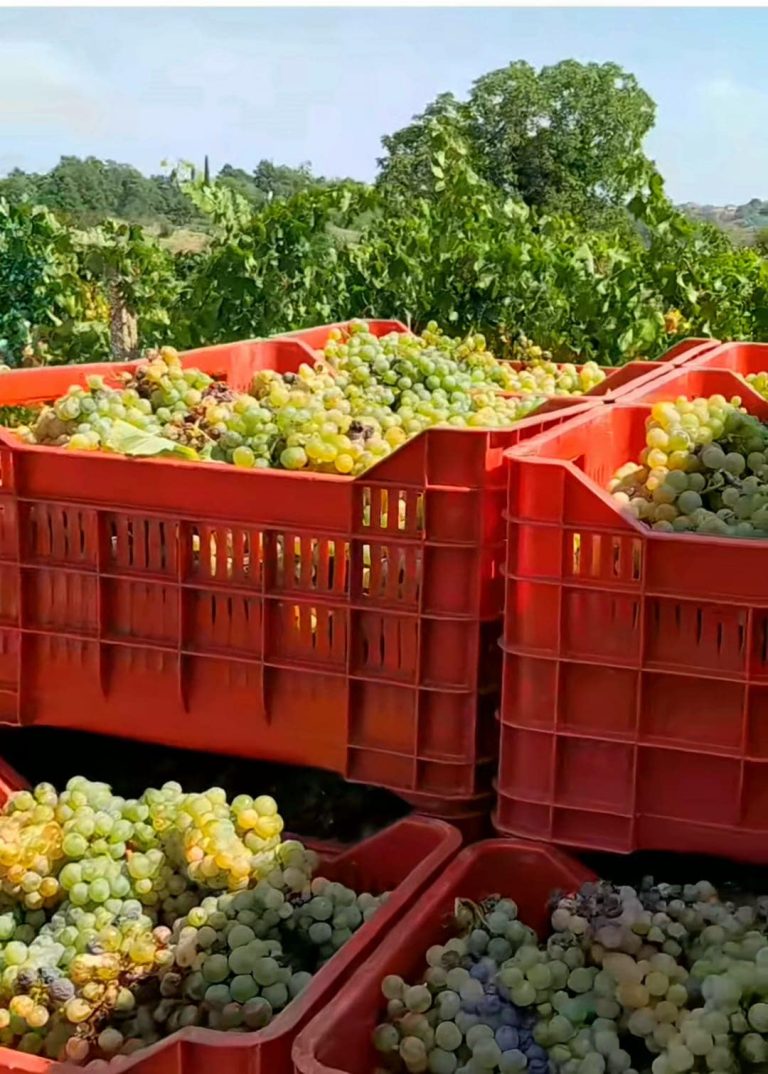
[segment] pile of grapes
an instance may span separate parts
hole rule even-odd
[[[586,884],[577,894],[557,899],[551,917],[552,931],[544,944],[518,918],[514,901],[493,896],[479,905],[459,900],[452,938],[426,951],[427,968],[415,984],[391,975],[381,982],[387,1013],[372,1035],[382,1070],[438,1074],[644,1074],[757,1074],[768,1065],[768,908],[765,899],[740,904],[722,901],[710,883],[675,887],[646,881],[636,890],[603,882]]]
[[[615,502],[626,512],[660,532],[701,534],[748,539],[768,537],[768,426],[742,409],[740,398],[711,397],[654,403],[646,425],[646,446],[637,462],[630,462],[618,469],[609,486]]]
[[[0,1045],[101,1070],[113,1057],[127,1055],[190,1024],[239,1033],[263,1027],[306,987],[312,976],[382,904],[386,894],[358,893],[315,874],[318,858],[296,841],[281,839],[283,823],[272,797],[240,795],[229,803],[222,788],[186,794],[176,782],[145,791],[138,800],[115,796],[108,785],[74,777],[60,794],[49,783],[15,794],[0,815]]]
[[[302,365],[298,373],[259,372],[247,392],[235,390],[196,369],[183,369],[176,351],[164,347],[112,388],[101,377],[88,377],[88,388],[75,386],[16,432],[26,442],[85,451],[102,451],[135,456],[163,456],[227,463],[244,468],[278,468],[358,475],[427,427],[507,428],[539,407],[548,395],[581,394],[604,379],[604,372],[592,362],[578,370],[572,365],[558,367],[544,357],[534,358],[520,370],[491,356],[481,335],[452,340],[431,323],[421,337],[397,332],[378,339],[359,321],[345,337],[337,329],[312,364]]]

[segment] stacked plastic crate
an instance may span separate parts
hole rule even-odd
[[[0,431],[0,721],[56,726],[336,771],[345,778],[390,789],[424,812],[455,821],[473,834],[491,810],[499,739],[495,716],[501,675],[497,640],[504,602],[506,473],[504,451],[655,380],[711,345],[688,340],[652,366],[639,362],[613,372],[587,398],[556,397],[508,431],[438,428],[425,431],[359,477],[273,470],[244,471],[215,464],[146,460],[25,445],[12,432]],[[186,353],[183,360],[244,389],[260,368],[294,371],[341,325],[317,327],[282,338],[222,345]],[[49,400],[95,371],[109,377],[128,366],[104,365],[15,371],[0,377],[0,405]],[[397,322],[372,322],[375,334],[407,330]]]
[[[499,568],[503,553],[504,449],[599,401],[556,399],[509,431],[435,429],[425,432],[358,478],[274,470],[244,471],[213,464],[136,459],[24,445],[9,431],[0,432],[0,719],[8,723],[57,726],[332,770],[352,780],[390,788],[422,810],[467,824],[489,813],[497,736],[493,713],[499,674],[496,638],[503,597]],[[207,348],[184,355],[184,361],[244,388],[259,368],[294,371],[313,354],[300,336]],[[108,377],[126,367],[94,366],[15,371],[0,378],[0,402],[7,405],[50,399],[95,371]]]
[[[680,397],[739,396],[748,412],[768,421],[768,403],[746,383],[745,374],[768,370],[767,345],[727,344],[693,356],[691,361],[635,389],[615,405],[548,432],[510,452],[501,743],[496,824],[498,831],[586,848],[627,852],[642,849],[708,853],[760,863],[768,862],[768,579],[763,542],[655,532],[622,514],[606,489],[613,472],[644,447],[644,428],[652,403]]]

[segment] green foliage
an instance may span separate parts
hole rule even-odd
[[[520,197],[528,206],[588,215],[594,221],[600,211],[619,205],[631,191],[626,182],[628,164],[645,160],[641,143],[653,124],[655,107],[633,77],[614,64],[581,64],[571,59],[537,71],[521,60],[477,79],[466,102],[458,102],[451,94],[443,94],[404,129],[382,140],[388,155],[381,160],[380,184],[397,186],[401,191],[428,188],[431,160],[429,127],[436,119],[466,141],[470,161],[477,174],[502,191]]]
[[[572,216],[543,213],[530,208],[519,198],[510,197],[475,171],[470,147],[454,125],[433,119],[425,130],[426,150],[432,161],[431,178],[420,198],[409,198],[384,185],[380,218],[363,234],[352,256],[358,268],[355,309],[380,316],[394,310],[408,315],[418,328],[431,318],[463,330],[477,325],[501,351],[523,333],[563,358],[578,355],[612,363],[663,349],[666,330],[661,296],[653,294],[643,264],[647,252],[637,234],[602,229],[591,233]]]
[[[109,217],[115,217],[129,221],[179,225],[202,222],[203,218],[185,198],[173,181],[167,176],[145,177],[136,169],[128,165],[92,158],[62,157],[58,164],[47,174],[29,174],[16,170],[0,182],[0,194],[15,200],[25,196],[55,212],[64,219],[82,226],[90,226]]]
[[[100,333],[98,326],[86,323],[85,310],[88,299],[86,285],[79,272],[77,251],[72,234],[46,209],[26,201],[10,202],[0,196],[0,352],[6,363],[17,364],[42,348],[61,345],[68,347],[75,360],[98,349]]]
[[[641,142],[653,119],[653,104],[632,78],[615,66],[565,62],[538,72],[520,62],[479,79],[465,104],[444,93],[415,122],[384,141],[387,154],[376,186],[314,179],[307,168],[281,168],[263,160],[252,174],[226,165],[215,182],[185,165],[159,183],[123,166],[66,158],[26,197],[27,177],[15,172],[0,184],[8,196],[0,199],[0,337],[15,363],[47,349],[58,360],[104,359],[163,342],[185,347],[258,336],[356,316],[400,317],[419,329],[433,319],[457,331],[482,330],[501,354],[523,333],[561,358],[581,357],[610,364],[657,355],[686,334],[768,340],[768,263],[760,248],[736,247],[723,231],[685,216],[667,200],[662,180],[642,153]],[[198,220],[211,240],[200,252],[172,254],[138,224],[104,221],[86,233],[71,228],[33,200],[54,200],[61,214],[99,213],[118,204],[127,215],[140,212],[145,182],[165,198],[164,216]],[[114,201],[117,172],[122,200]]]
[[[331,226],[350,211],[354,199],[361,205],[365,197],[356,187],[343,185],[295,193],[290,199],[275,199],[253,212],[242,197],[228,189],[190,185],[186,188],[196,204],[207,209],[216,228],[216,239],[190,270],[179,308],[179,323],[185,326],[182,345],[196,345],[216,339],[222,341],[258,336],[345,317],[348,309],[346,247],[336,239]]]
[[[113,305],[118,300],[130,316],[136,317],[138,325],[138,345],[145,348],[160,345],[169,340],[171,311],[181,290],[181,284],[177,277],[173,256],[152,239],[138,226],[107,221],[92,235],[89,243],[81,250],[80,265],[82,277],[102,287],[109,295]]]
[[[90,157],[84,160],[66,155],[50,172],[43,174],[26,173],[17,169],[0,181],[0,195],[15,201],[25,197],[50,209],[66,221],[88,227],[112,217],[131,222],[157,226],[161,229],[204,225],[205,218],[185,196],[172,175],[145,176],[132,166]],[[285,198],[299,191],[322,185],[326,182],[312,175],[308,163],[292,169],[263,159],[252,174],[226,164],[219,174],[219,181],[244,196],[253,206],[263,204],[274,197]]]
[[[296,168],[276,164],[267,160],[261,160],[252,174],[227,164],[220,171],[217,179],[220,184],[228,187],[243,197],[253,206],[262,206],[274,198],[286,198],[300,192],[327,185],[327,181],[312,174],[309,163],[305,163]]]

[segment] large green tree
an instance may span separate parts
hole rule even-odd
[[[469,147],[470,161],[477,174],[505,193],[518,195],[529,206],[589,214],[621,204],[633,190],[632,180],[640,164],[647,163],[641,143],[654,122],[655,105],[633,77],[614,64],[583,64],[570,60],[537,71],[522,60],[478,78],[465,102],[443,93],[406,127],[382,140],[387,154],[381,159],[379,183],[414,192],[427,192],[433,184],[429,131],[436,121],[453,128]]]
[[[326,185],[328,181],[314,175],[309,164],[305,163],[296,168],[284,165],[277,165],[270,160],[262,159],[252,173],[226,163],[220,171],[217,180],[258,207],[275,198],[285,198],[297,193]]]
[[[183,224],[201,220],[200,216],[169,177],[160,175],[147,177],[130,165],[90,157],[83,159],[66,155],[47,173],[25,173],[17,169],[0,182],[0,195],[15,201],[24,196],[76,224],[90,226],[111,217],[137,222]]]

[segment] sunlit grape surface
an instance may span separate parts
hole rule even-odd
[[[670,533],[691,533],[747,539],[768,537],[768,425],[743,410],[739,397],[727,401],[722,395],[655,403],[646,422],[646,444],[636,462],[628,462],[617,471],[609,486],[615,503],[627,514],[649,525],[654,531]]]
[[[276,468],[354,476],[368,469],[421,431],[438,426],[461,428],[507,428],[539,408],[548,396],[581,394],[600,383],[606,375],[593,361],[581,367],[553,364],[537,348],[520,370],[488,353],[482,334],[453,340],[431,323],[421,336],[395,332],[378,339],[364,322],[354,322],[348,335],[334,329],[323,351],[293,374],[264,370],[255,375],[248,391],[238,391],[194,368],[184,368],[176,351],[166,347],[155,353],[117,385],[107,385],[102,377],[89,376],[87,387],[73,386],[66,394],[21,424],[19,414],[8,415],[23,442],[66,448],[75,451],[101,451],[139,457],[161,456],[230,464],[243,469]]]
[[[230,800],[221,786],[189,793],[173,780],[133,798],[116,795],[108,784],[76,776],[59,792],[49,782],[13,793],[0,814],[0,1043],[30,1053],[98,1068],[116,1055],[128,1055],[185,1026],[198,1025],[221,1031],[246,1032],[264,1027],[304,989],[316,971],[377,911],[387,893],[356,892],[317,874],[318,858],[297,841],[283,838],[283,820],[272,796],[240,794]]]

